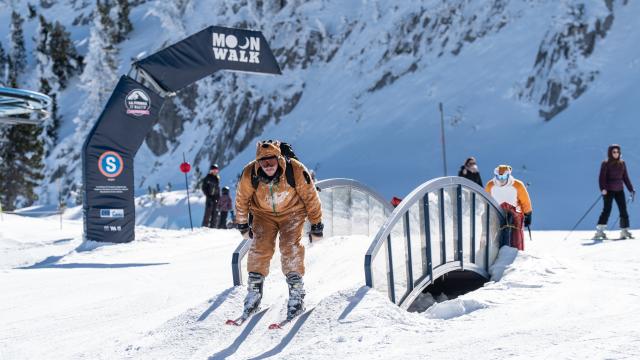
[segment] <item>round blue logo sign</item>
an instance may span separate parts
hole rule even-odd
[[[104,152],[99,158],[98,164],[99,169],[102,174],[107,177],[112,178],[119,176],[122,172],[124,167],[122,157],[117,153],[113,151]]]

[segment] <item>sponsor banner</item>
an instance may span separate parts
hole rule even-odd
[[[127,76],[123,76],[118,83],[100,116],[85,142],[83,149],[83,167],[84,199],[83,203],[84,233],[86,239],[95,241],[121,243],[134,240],[135,220],[133,160],[138,149],[157,120],[160,109],[164,100],[154,92]]]
[[[100,209],[100,218],[124,218],[124,209]]]
[[[281,74],[279,66],[266,40],[261,32],[257,31],[211,26],[185,39],[135,63],[135,65],[143,69],[150,75],[165,89],[169,91],[176,91],[219,70],[228,70],[267,74]]]

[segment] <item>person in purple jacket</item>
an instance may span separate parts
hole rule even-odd
[[[635,190],[629,178],[625,162],[621,158],[621,149],[619,145],[614,144],[609,146],[608,151],[608,159],[602,162],[599,178],[599,185],[603,198],[604,206],[599,218],[597,227],[597,231],[594,237],[595,240],[602,240],[607,238],[605,233],[612,206],[612,201],[615,200],[619,210],[621,233],[620,238],[625,239],[634,238],[629,231],[629,218],[625,201],[624,184],[635,198]]]
[[[229,196],[230,188],[226,186],[222,188],[221,196],[218,203],[219,208],[220,212],[219,222],[217,227],[220,229],[227,229],[227,219],[228,213],[232,208],[232,201],[230,195]]]

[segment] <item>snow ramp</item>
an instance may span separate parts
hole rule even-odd
[[[282,320],[286,314],[287,286],[280,268],[280,259],[277,251],[272,260],[269,275],[265,280],[262,310],[240,327],[224,325],[225,321],[239,315],[246,290],[241,284],[246,281],[246,252],[251,243],[243,241],[236,249],[233,259],[234,285],[217,294],[206,302],[189,309],[132,342],[119,356],[125,358],[255,359],[274,358],[304,358],[305,349],[314,348],[320,334],[326,335],[355,321],[375,322],[384,331],[408,324],[430,326],[427,318],[416,318],[404,310],[421,291],[439,276],[451,271],[470,270],[488,278],[488,269],[497,257],[501,234],[502,212],[483,190],[465,179],[451,177],[431,180],[410,193],[395,210],[372,190],[354,180],[334,179],[318,182],[326,226],[325,239],[307,244],[305,285],[307,311],[287,327],[279,330],[268,330],[269,324]],[[365,277],[362,271],[363,254],[365,258]],[[355,358],[364,354],[352,353]],[[341,338],[331,340],[340,343]]]

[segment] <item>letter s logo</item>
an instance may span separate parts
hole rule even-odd
[[[117,167],[116,163],[117,159],[113,157],[107,157],[106,160],[106,171],[110,173],[114,173],[117,169]]]
[[[109,178],[114,178],[120,175],[124,168],[124,163],[122,158],[117,152],[113,151],[106,151],[99,157],[98,162],[98,167],[100,172],[105,176]]]

